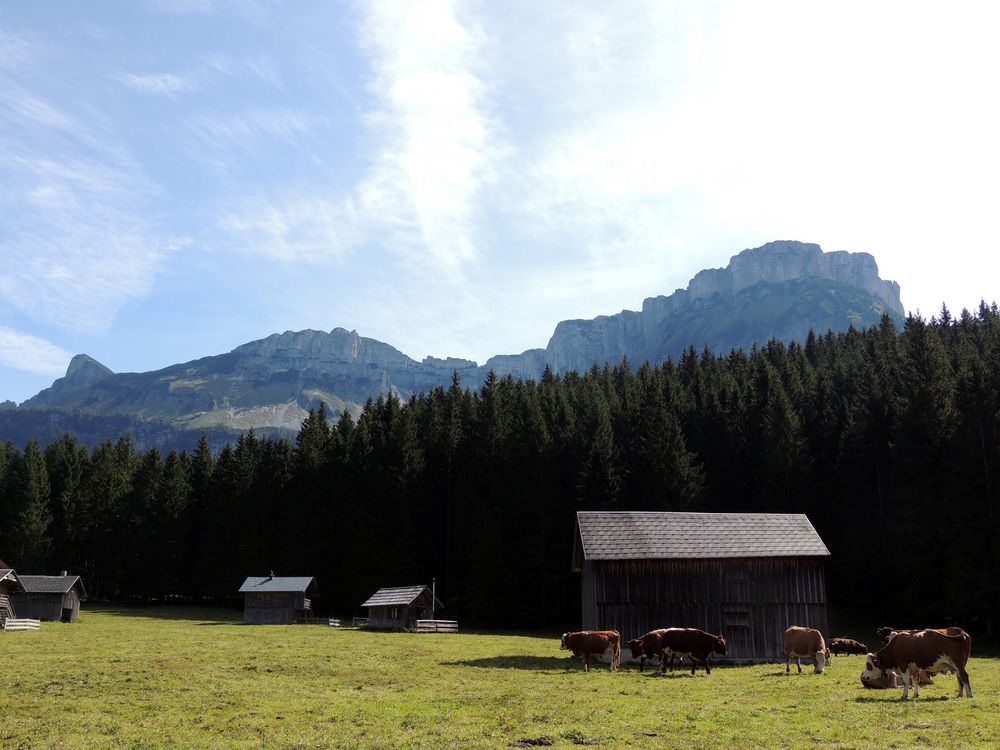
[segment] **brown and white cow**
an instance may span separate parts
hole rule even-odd
[[[610,630],[608,631],[587,631],[569,632],[562,635],[560,648],[569,650],[583,661],[585,670],[589,672],[589,664],[592,656],[610,656],[610,670],[615,670],[620,665],[621,645],[621,638],[618,631]]]
[[[866,666],[860,677],[862,685],[869,689],[885,689],[902,687],[902,679],[898,673],[875,668],[873,662],[873,654],[869,653],[866,659]],[[918,671],[917,683],[921,686],[933,684],[932,678],[924,669]]]
[[[913,684],[915,697],[919,697],[919,670],[925,670],[929,675],[953,671],[958,673],[959,696],[973,697],[966,667],[971,651],[971,637],[966,633],[951,635],[935,630],[917,631],[897,631],[877,654],[871,655],[871,664],[874,669],[898,674],[902,678],[903,686],[902,699],[907,699],[911,682]]]
[[[816,674],[822,674],[830,655],[822,635],[819,631],[813,628],[798,626],[791,626],[784,632],[784,650],[786,657],[786,673],[790,673],[790,662],[793,657],[796,661],[798,671],[801,675],[801,659],[805,658],[813,661]]]
[[[876,629],[876,634],[883,639],[883,643],[888,643],[892,636],[897,633],[904,632],[915,633],[925,629],[903,629],[884,626]],[[952,636],[960,636],[967,633],[962,628],[953,626],[951,627],[936,629],[928,629],[942,634]]]
[[[648,658],[654,658],[662,660],[663,656],[662,635],[667,629],[657,629],[649,632],[637,639],[630,640],[627,645],[631,651],[632,659],[639,659],[639,671],[643,672],[644,661]]]
[[[688,657],[692,661],[691,674],[695,674],[698,663],[704,664],[707,674],[711,674],[709,655],[713,653],[726,655],[726,642],[724,637],[720,635],[715,635],[696,628],[668,628],[661,634],[660,639],[662,650],[660,672],[664,674],[667,670],[667,662],[669,658],[671,672],[675,656],[683,662],[683,657]]]
[[[829,652],[833,655],[846,654],[854,654],[863,655],[869,652],[866,645],[855,640],[844,638],[831,638],[828,645]]]

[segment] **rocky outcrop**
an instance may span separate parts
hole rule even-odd
[[[783,341],[803,341],[810,331],[838,331],[877,324],[884,312],[901,320],[904,315],[898,283],[880,279],[874,258],[867,253],[823,252],[819,245],[783,240],[745,251],[733,257],[726,268],[700,271],[685,288],[671,295],[645,299],[641,312],[627,311],[590,320],[572,320],[559,323],[546,349],[545,361],[557,371],[589,369],[595,362],[616,364],[626,357],[635,364],[647,361],[655,364],[680,355],[689,346],[723,352],[776,338]]]
[[[645,300],[640,311],[627,311],[591,319],[559,322],[546,348],[492,357],[482,366],[468,359],[427,357],[418,362],[389,345],[345,329],[288,331],[242,345],[228,353],[144,373],[115,373],[86,354],[73,357],[65,376],[21,406],[29,408],[52,406],[81,409],[94,414],[124,414],[164,420],[176,426],[195,429],[269,427],[293,430],[308,410],[324,402],[334,414],[359,410],[367,399],[391,393],[403,398],[449,384],[456,372],[465,386],[477,386],[490,371],[523,379],[539,378],[547,366],[559,373],[622,361],[660,363],[692,346],[723,352],[776,338],[785,341],[804,340],[809,331],[838,331],[877,324],[884,313],[903,318],[897,283],[881,280],[873,257],[865,253],[823,252],[818,245],[795,242],[775,242],[735,255],[726,268],[700,271],[685,290]]]
[[[819,245],[794,241],[775,241],[755,249],[745,250],[732,258],[726,269],[713,269],[700,272],[690,281],[687,291],[691,300],[709,300],[718,295],[729,296],[760,283],[771,284],[812,278],[834,281],[868,293],[880,301],[888,312],[901,319],[905,314],[900,301],[900,288],[896,282],[881,280],[874,257],[867,253],[850,253],[845,251],[823,252]]]

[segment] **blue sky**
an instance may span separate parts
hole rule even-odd
[[[905,308],[930,315],[944,302],[956,310],[1000,297],[996,208],[1000,203],[997,14],[993,3],[839,3],[824,9],[802,2],[364,2],[173,0],[26,3],[0,0],[0,398],[22,401],[62,374],[72,354],[86,352],[117,371],[149,370],[223,351],[277,331],[342,327],[388,342],[411,356],[486,357],[544,345],[557,321],[639,308],[644,297],[673,292],[702,268],[724,266],[732,254],[774,239],[797,239],[875,255],[884,277],[900,281]]]

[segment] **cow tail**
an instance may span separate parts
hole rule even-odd
[[[619,636],[616,639],[615,645],[614,660],[616,668],[620,666],[621,652],[621,638],[620,634],[616,634]]]

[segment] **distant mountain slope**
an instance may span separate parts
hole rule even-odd
[[[23,404],[18,410],[55,407],[160,420],[182,429],[270,427],[295,430],[309,409],[324,401],[334,413],[358,409],[368,398],[391,392],[403,397],[449,383],[456,370],[466,385],[478,384],[489,370],[524,378],[539,378],[547,364],[557,372],[588,369],[595,363],[629,361],[659,363],[691,346],[724,352],[773,339],[803,341],[810,329],[820,332],[876,325],[884,312],[903,319],[898,284],[880,279],[874,258],[866,253],[823,252],[818,245],[795,242],[774,242],[733,256],[727,268],[701,271],[684,290],[645,300],[640,311],[626,311],[589,320],[562,321],[557,327],[546,348],[492,357],[482,366],[468,360],[427,357],[419,363],[387,344],[338,328],[328,333],[310,330],[277,334],[239,346],[231,352],[144,373],[115,373],[85,354],[74,357],[65,376]]]

